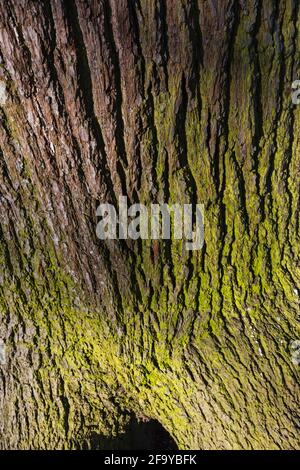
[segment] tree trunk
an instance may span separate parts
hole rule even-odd
[[[71,0],[9,0],[0,5],[0,83],[6,94],[1,102],[0,147],[1,262],[0,303],[0,448],[99,448],[124,431],[132,413],[139,419],[157,419],[182,449],[299,449],[299,366],[291,358],[290,344],[300,339],[299,322],[299,228],[300,108],[291,103],[291,86],[300,70],[300,17],[298,0]],[[125,240],[99,241],[96,236],[96,209],[100,202],[116,203],[122,193],[132,202],[204,203],[205,210],[205,244],[200,251],[186,251],[181,240]]]

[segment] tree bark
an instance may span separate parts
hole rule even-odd
[[[300,339],[299,322],[299,228],[300,108],[291,101],[291,83],[300,76],[300,21],[298,0],[98,0],[12,0],[0,3],[0,79],[6,90],[6,103],[1,103],[0,144],[0,236],[1,278],[0,287],[0,448],[80,448],[103,447],[107,439],[123,433],[132,412],[140,419],[157,419],[183,449],[299,449],[299,366],[291,361],[290,342]],[[186,251],[181,240],[100,242],[96,236],[96,208],[100,202],[116,203],[122,193],[132,202],[204,203],[205,211],[205,244],[201,251]]]

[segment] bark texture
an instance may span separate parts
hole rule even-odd
[[[5,84],[7,99],[0,106],[0,360],[0,448],[102,448],[109,438],[123,432],[132,412],[140,419],[157,419],[183,449],[299,449],[299,367],[291,362],[290,341],[300,339],[299,294],[300,290],[299,229],[300,108],[291,103],[291,83],[300,77],[300,17],[298,0],[47,0],[9,0],[0,4],[0,81]],[[116,202],[120,194],[128,195],[130,202],[204,203],[205,209],[205,245],[201,251],[186,252],[181,241],[115,241],[104,243],[96,239],[96,208],[99,202]]]

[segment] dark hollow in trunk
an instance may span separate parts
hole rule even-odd
[[[101,450],[137,450],[168,451],[177,450],[178,448],[175,442],[168,432],[164,429],[160,423],[156,420],[143,421],[139,420],[133,415],[123,433],[118,435],[115,437],[103,438],[103,436],[94,436],[82,447],[86,449]]]

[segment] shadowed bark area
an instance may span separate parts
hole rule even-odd
[[[127,431],[133,412],[138,420],[157,420],[182,449],[299,449],[299,366],[291,361],[290,342],[300,339],[299,198],[300,139],[300,109],[291,102],[291,83],[300,77],[299,0],[69,0],[12,0],[0,3],[0,80],[6,89],[6,101],[0,105],[0,448],[94,448],[96,435],[99,448]],[[186,251],[182,240],[100,242],[96,236],[96,208],[101,201],[116,204],[120,194],[127,195],[130,202],[204,203],[205,210],[205,244],[201,251]]]

